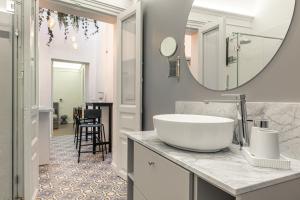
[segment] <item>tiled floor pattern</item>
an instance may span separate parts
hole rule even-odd
[[[111,166],[111,160],[110,155],[106,156],[106,159],[103,163],[101,152],[94,155],[92,153],[82,154],[80,165],[77,162],[77,152],[74,145],[72,136],[61,136],[59,137],[54,137],[51,141],[51,148],[50,165],[40,166],[40,187],[37,200],[126,200],[127,187],[127,183],[115,174]]]

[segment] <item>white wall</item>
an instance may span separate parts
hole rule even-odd
[[[274,37],[284,38],[287,32],[287,30],[290,24],[290,19],[292,18],[295,4],[295,0],[259,0],[257,6],[257,12],[255,16],[255,18],[253,22],[253,28],[257,33]]]
[[[260,0],[250,0],[252,1],[246,0],[228,0],[230,1],[224,0],[195,0],[194,2],[194,6],[198,6],[211,9],[218,10],[240,14],[248,15],[252,16],[254,15],[256,11],[256,7],[257,1],[262,1]]]
[[[0,10],[6,10],[6,0],[0,0]]]
[[[202,83],[203,74],[202,73],[202,61],[200,60],[201,54],[201,34],[198,32],[192,32],[191,34],[185,35],[185,56],[188,58],[190,58],[190,64],[189,68],[192,74],[196,80],[200,83]]]
[[[87,100],[90,101],[97,100],[97,92],[106,92],[107,101],[112,101],[113,97],[112,93],[113,89],[113,75],[112,71],[113,67],[113,38],[114,26],[110,24],[100,23],[100,33],[89,37],[91,38],[86,40],[82,31],[77,32],[73,31],[73,28],[70,28],[70,36],[76,36],[78,46],[78,50],[75,50],[72,46],[72,42],[70,39],[66,40],[64,38],[64,34],[63,30],[59,30],[58,22],[54,29],[54,35],[55,35],[50,47],[46,45],[48,41],[47,23],[44,22],[41,28],[39,36],[39,76],[40,80],[39,84],[40,98],[40,106],[52,107],[51,102],[51,90],[52,84],[51,59],[58,59],[81,62],[89,63],[88,78],[88,92]],[[90,24],[91,29],[92,31],[94,26]]]

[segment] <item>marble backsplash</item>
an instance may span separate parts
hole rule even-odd
[[[256,102],[248,102],[247,105],[248,119],[267,119],[270,123],[270,128],[276,130],[280,131],[280,146],[282,154],[288,157],[300,160],[300,103],[280,103],[266,102],[262,103]],[[202,102],[183,102],[177,101],[176,106],[175,112],[178,114],[196,114],[211,115],[236,119],[237,113],[237,109],[235,104],[231,103],[212,103],[206,104]]]

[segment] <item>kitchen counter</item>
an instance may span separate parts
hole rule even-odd
[[[165,158],[192,172],[200,178],[230,194],[236,196],[264,188],[270,186],[282,183],[300,178],[300,161],[296,160],[292,160],[291,165],[291,170],[282,170],[266,168],[259,168],[249,165],[243,156],[238,146],[234,145],[227,149],[217,153],[198,153],[181,150],[167,145],[157,138],[157,134],[153,131],[147,131],[145,132],[138,132],[130,133],[126,136],[132,140],[146,147]]]

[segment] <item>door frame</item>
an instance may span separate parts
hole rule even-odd
[[[202,77],[203,85],[205,81],[204,72],[205,68],[204,63],[204,57],[203,59],[204,53],[204,35],[209,32],[215,29],[219,29],[219,64],[218,68],[219,72],[218,77],[219,75],[218,87],[222,89],[224,88],[225,90],[226,86],[226,76],[224,75],[227,75],[226,62],[226,24],[225,20],[227,20],[223,17],[219,17],[216,22],[210,23],[202,27],[200,32],[201,36],[201,55],[202,65]]]
[[[122,106],[121,81],[121,75],[122,67],[121,69],[122,48],[119,47],[122,41],[122,34],[121,23],[126,19],[134,15],[136,15],[137,32],[136,33],[137,38],[136,39],[136,71],[135,73],[140,75],[138,79],[136,76],[136,81],[135,86],[139,91],[136,92],[136,102],[135,106],[127,105],[122,105],[128,109],[135,107],[139,110],[135,113],[139,115],[137,131],[142,129],[142,108],[143,98],[142,100],[143,92],[143,77],[142,79],[143,71],[143,59],[142,61],[143,53],[143,40],[142,42],[143,34],[143,12],[141,0],[137,2],[125,11],[118,16],[116,31],[116,60],[114,79],[115,104],[114,119],[114,143],[113,148],[115,144],[115,146],[112,157],[113,157],[112,163],[113,167],[117,173],[120,177],[126,180],[127,178],[127,171],[122,170],[122,160],[127,158],[122,158],[122,151],[121,142],[122,140],[127,142],[127,137],[120,133],[120,107]],[[125,153],[126,155],[127,149]]]
[[[16,35],[18,43],[17,52],[17,71],[15,75],[17,76],[17,103],[18,143],[19,151],[18,159],[21,163],[18,163],[19,173],[15,181],[18,183],[17,196],[16,198],[35,199],[38,191],[38,167],[39,163],[38,158],[39,157],[37,149],[38,145],[39,101],[39,91],[38,84],[39,80],[38,53],[38,16],[39,0],[33,0],[24,4],[24,1],[15,4],[15,11],[17,23]],[[32,59],[32,47],[31,40],[35,43],[33,47],[34,49],[34,59]],[[32,61],[35,61],[34,66],[35,68],[33,72],[32,68]],[[35,77],[35,82],[32,86],[32,78]],[[34,30],[34,36],[32,39],[31,31]],[[35,12],[32,12],[32,7],[35,6]],[[35,16],[35,21],[32,20],[33,13]],[[34,27],[30,27],[32,22],[34,23]],[[34,88],[35,93],[32,92]],[[36,136],[33,139],[32,136]]]
[[[33,108],[27,108],[24,103],[26,96],[23,91],[24,91],[24,64],[27,65],[27,63],[24,63],[24,56],[27,60],[28,53],[24,43],[25,43],[24,39],[30,35],[30,31],[26,28],[25,24],[27,25],[29,21],[28,15],[31,9],[30,4],[24,3],[24,1],[15,3],[15,12],[14,25],[16,29],[15,32],[15,40],[17,40],[14,45],[14,53],[19,57],[15,61],[14,66],[16,67],[15,72],[15,83],[14,87],[17,98],[14,103],[16,107],[15,113],[15,120],[17,120],[17,130],[15,130],[18,140],[19,141],[14,141],[18,147],[14,161],[18,161],[17,166],[18,167],[14,166],[14,172],[18,173],[14,175],[13,180],[15,188],[14,189],[14,198],[20,198],[24,197],[29,200],[30,198],[24,196],[28,193],[28,185],[30,182],[26,177],[26,166],[26,162],[28,162],[24,156],[28,153],[27,150],[24,151],[25,146],[29,144],[28,140],[24,141],[24,133],[26,132],[25,123],[26,125],[24,114],[26,109],[33,109]],[[60,2],[59,6],[65,6],[76,11],[80,6],[80,10],[84,12],[88,15],[95,16],[99,15],[102,18],[104,14],[111,17],[117,18],[118,12],[112,13],[104,9],[99,12],[91,11],[89,7],[84,4],[80,3],[80,5],[76,4],[71,4],[65,0]],[[38,67],[36,68],[37,80],[37,89],[36,91],[37,103],[39,98]],[[35,0],[37,5],[45,3],[48,0]],[[116,61],[114,58],[114,79],[117,72],[116,69]],[[116,94],[114,89],[114,104],[116,104],[116,98],[115,93]],[[38,30],[36,35],[35,33],[35,40],[38,41]],[[115,43],[114,55],[116,59],[116,42]],[[114,121],[116,118],[116,111],[114,107]],[[113,126],[114,134],[116,129],[116,122]],[[117,38],[116,30],[114,40],[115,42]],[[121,13],[125,8],[121,9],[118,9]],[[38,23],[38,16],[36,20],[37,25]],[[37,50],[37,55],[36,59],[38,59],[38,51]],[[116,28],[116,22],[111,24],[114,24]],[[36,13],[38,15],[38,8]],[[36,64],[38,65],[38,60],[37,60]],[[34,108],[35,109],[38,110],[38,107]],[[106,7],[109,8],[109,5]],[[38,49],[38,46],[35,48]],[[26,15],[24,18],[24,14]]]
[[[89,85],[87,81],[88,81],[87,77],[89,74],[89,66],[90,64],[88,62],[76,61],[67,60],[63,59],[51,58],[51,105],[53,106],[54,101],[53,100],[53,94],[54,90],[53,86],[54,82],[53,62],[58,61],[56,62],[60,62],[73,63],[80,64],[84,65],[83,78],[83,85],[84,85],[83,89],[83,93],[84,95],[83,99],[84,103],[86,101],[89,94],[88,85]],[[52,118],[53,113],[51,113],[51,118],[50,116],[51,122],[50,121],[51,127],[51,137],[53,133],[53,116]]]
[[[57,2],[53,0],[38,0],[40,1],[40,5],[51,9],[65,11],[68,7],[67,11],[73,13],[78,13],[79,11],[84,13],[86,18],[87,17],[88,17],[92,19],[96,18],[98,20],[114,25],[114,44],[113,71],[113,89],[114,87],[113,96],[113,104],[115,105],[117,104],[116,95],[116,86],[115,88],[116,80],[117,66],[116,62],[117,54],[117,18],[118,14],[126,9],[124,8],[118,7],[115,11],[114,13],[110,12],[111,8],[108,4],[104,6],[107,9],[95,10],[90,10],[92,9],[88,5],[83,2],[81,2],[79,6],[79,4],[72,4],[65,0],[60,0],[62,1]],[[113,109],[113,139],[116,132],[116,114],[117,116],[116,106],[114,106]],[[51,94],[51,101],[53,105],[52,98],[52,92]],[[78,5],[80,9],[78,11]],[[112,164],[114,166],[115,166],[113,162]]]

